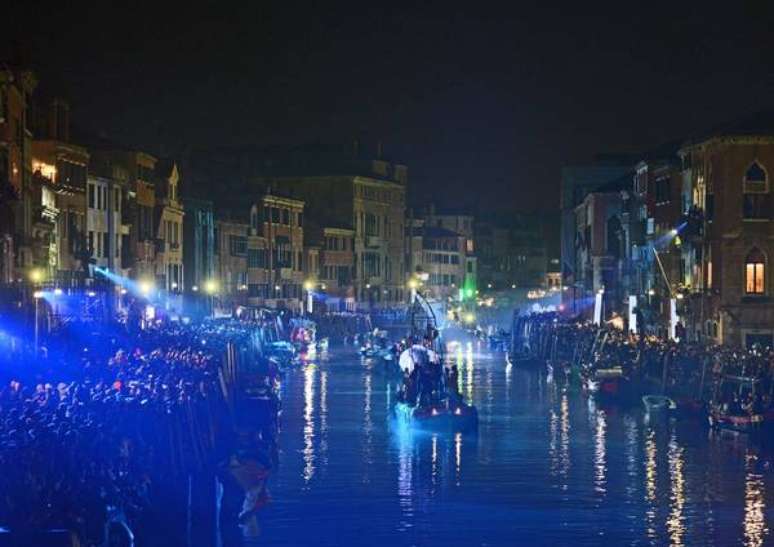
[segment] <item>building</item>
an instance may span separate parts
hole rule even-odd
[[[15,279],[23,279],[34,262],[33,250],[37,243],[47,248],[48,242],[45,238],[35,239],[32,229],[32,133],[28,113],[31,103],[31,97],[37,85],[37,80],[33,72],[4,64],[0,70],[0,259],[0,282],[8,283]]]
[[[682,281],[686,294],[680,305],[680,318],[687,323],[690,336],[720,343],[772,346],[774,342],[774,279],[770,262],[774,254],[774,210],[771,199],[772,177],[774,170],[774,120],[771,115],[758,115],[751,119],[726,126],[684,145],[679,152],[682,163],[683,228]]]
[[[545,221],[536,215],[514,214],[504,218],[494,218],[476,223],[474,245],[478,259],[478,284],[485,289],[536,288],[545,286],[548,247],[545,238]]]
[[[200,286],[193,286],[192,291],[202,294],[207,293],[217,293],[217,302],[216,306],[224,310],[231,310],[247,304],[248,288],[248,265],[247,260],[248,252],[247,243],[251,228],[246,215],[239,217],[223,216],[215,221],[214,238],[215,279],[208,279]]]
[[[206,281],[214,278],[215,270],[215,256],[214,252],[215,222],[212,201],[183,197],[182,201],[184,213],[183,220],[183,240],[185,244],[182,249],[183,259],[183,281],[182,290],[189,293],[193,292],[193,287],[203,287]]]
[[[304,201],[272,194],[266,192],[253,206],[250,211],[251,263],[248,291],[251,304],[300,310],[305,277],[304,268]]]
[[[478,272],[478,260],[476,254],[474,228],[474,216],[469,214],[448,211],[440,212],[436,211],[435,206],[431,205],[428,211],[424,216],[424,221],[425,225],[443,228],[462,235],[465,239],[465,271],[463,285],[468,290],[475,291],[477,286]]]
[[[631,167],[636,163],[636,159],[624,156],[598,155],[591,164],[583,165],[569,166],[562,169],[560,191],[560,242],[561,268],[564,286],[572,287],[576,282],[577,274],[574,270],[576,259],[575,249],[577,229],[575,222],[577,217],[576,209],[589,193],[615,180],[628,175],[631,171]]]
[[[166,287],[166,271],[157,271],[156,258],[157,252],[163,250],[158,235],[161,226],[156,216],[156,170],[157,158],[145,152],[103,143],[95,143],[90,149],[92,157],[105,170],[119,169],[126,177],[126,186],[122,190],[121,265],[130,278],[161,284],[160,287]]]
[[[408,257],[407,262],[412,274],[423,274],[424,282],[424,292],[427,297],[446,302],[450,298],[456,298],[459,293],[459,289],[465,287],[465,280],[467,275],[466,248],[467,238],[463,235],[445,228],[426,224],[422,221],[414,221],[414,225],[408,229],[406,248]]]
[[[33,200],[33,233],[40,244],[35,247],[34,261],[39,266],[44,266],[61,286],[81,286],[88,275],[88,264],[93,242],[87,241],[87,201],[86,196],[89,160],[90,156],[85,148],[70,142],[69,123],[69,108],[65,102],[54,98],[43,111],[48,114],[40,119],[36,139],[32,142]]]
[[[155,166],[155,212],[154,227],[156,238],[155,276],[157,287],[173,293],[182,291],[184,273],[183,272],[183,226],[184,212],[179,193],[180,176],[177,164],[170,160],[159,160]]]
[[[274,188],[304,200],[308,216],[321,226],[334,226],[352,230],[354,235],[354,261],[353,280],[354,294],[359,306],[365,308],[400,305],[404,304],[406,276],[404,245],[405,202],[407,178],[407,167],[380,159],[345,158],[334,156],[307,163],[295,161],[293,157],[259,170],[264,174],[249,178],[248,186],[255,188]]]
[[[320,252],[318,293],[325,299],[325,305],[329,311],[353,311],[356,307],[355,289],[353,284],[355,263],[355,235],[354,230],[347,228],[325,227],[321,229],[319,241]]]

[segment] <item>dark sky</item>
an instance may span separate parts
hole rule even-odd
[[[211,3],[177,9],[157,3],[118,8],[105,1],[92,4],[18,2],[16,30],[48,87],[67,93],[80,124],[136,145],[178,153],[191,147],[227,144],[278,144],[384,140],[386,154],[408,164],[414,196],[450,206],[478,205],[508,210],[555,209],[561,166],[589,159],[595,152],[637,151],[757,110],[771,108],[774,101],[774,19],[767,3],[723,3],[734,7],[715,12],[701,2],[665,4],[619,2],[618,8],[596,8],[589,2],[557,3],[507,3],[501,10],[476,1],[456,9],[452,3],[417,2],[421,7],[402,8],[398,3],[277,2]]]

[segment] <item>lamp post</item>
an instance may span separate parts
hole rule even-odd
[[[37,357],[39,349],[39,301],[43,296],[43,291],[37,290],[33,293],[35,310],[34,341],[35,352]]]
[[[306,280],[303,285],[306,292],[307,297],[306,304],[306,312],[310,314],[313,313],[313,290],[316,284],[311,280]]]
[[[215,279],[210,279],[205,282],[204,287],[206,293],[208,294],[209,300],[210,313],[214,317],[215,313],[214,302],[215,295],[217,294],[219,287],[218,283]]]

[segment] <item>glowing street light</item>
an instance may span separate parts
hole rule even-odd
[[[147,296],[153,291],[154,287],[153,283],[147,280],[144,280],[139,282],[139,289],[141,294],[145,296]]]
[[[198,292],[199,289],[197,285],[193,285],[192,288],[192,289],[194,292]]]
[[[61,288],[55,288],[54,291],[54,295],[59,296],[63,294],[63,292]]]
[[[207,280],[204,285],[204,290],[209,294],[213,294],[217,292],[218,292],[219,287],[217,282],[218,281],[210,279],[212,280]]]
[[[43,269],[39,268],[35,268],[30,271],[29,276],[30,280],[34,283],[41,283],[45,278],[45,273]]]
[[[314,289],[315,283],[311,280],[306,280],[303,286],[305,290],[310,291]]]
[[[43,298],[45,292],[38,290],[33,293],[34,298],[37,299]]]

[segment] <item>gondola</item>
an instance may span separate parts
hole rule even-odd
[[[401,370],[406,369],[418,379],[422,371],[421,367],[437,367],[432,393],[414,393],[409,396],[406,387],[398,393],[397,401],[393,406],[394,417],[400,424],[414,429],[441,432],[467,432],[476,431],[478,424],[478,416],[476,407],[463,401],[461,396],[447,384],[446,375],[444,369],[443,344],[440,339],[436,319],[431,307],[423,297],[417,293],[410,311],[411,327],[410,339],[417,343],[407,348],[400,354],[399,363]],[[431,348],[426,348],[418,343],[423,340],[432,341]],[[414,355],[420,355],[428,359],[423,363],[416,361]]]

